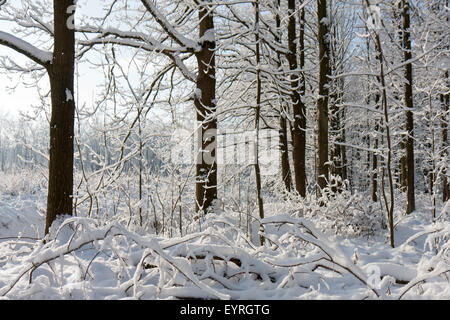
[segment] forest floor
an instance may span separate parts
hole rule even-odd
[[[313,218],[297,219],[291,215],[278,212],[267,212],[265,236],[273,241],[263,247],[251,242],[233,226],[237,218],[228,212],[226,218],[211,216],[202,231],[171,239],[138,233],[116,222],[106,222],[85,218],[72,218],[59,223],[59,230],[55,227],[45,243],[41,240],[45,218],[45,197],[43,191],[18,194],[0,193],[0,298],[12,299],[166,299],[187,298],[256,299],[450,299],[450,282],[449,223],[447,216],[449,205],[441,210],[443,217],[439,223],[430,224],[430,211],[419,209],[412,214],[401,218],[395,227],[396,247],[390,248],[386,230],[370,236],[342,236],[322,233],[311,226],[320,226],[320,221]],[[297,227],[289,229],[288,225],[297,223]]]

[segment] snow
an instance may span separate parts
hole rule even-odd
[[[180,44],[187,48],[191,48],[198,52],[201,48],[196,42],[192,40],[187,38],[177,31],[167,20],[156,7],[153,1],[147,0],[142,1],[147,9],[166,32],[176,41]]]
[[[72,100],[73,102],[73,97],[72,93],[70,89],[66,88],[65,92],[66,96],[66,102],[70,101]]]
[[[323,17],[320,22],[322,24],[326,26],[329,26],[330,25],[330,21],[328,17]]]
[[[204,220],[202,231],[190,233],[182,237],[166,238],[154,235],[136,233],[117,220],[108,221],[83,217],[62,217],[53,224],[45,243],[41,239],[45,215],[40,211],[45,199],[42,191],[31,193],[26,190],[13,193],[4,186],[0,187],[0,297],[10,299],[173,299],[193,297],[207,299],[443,299],[450,299],[448,276],[450,269],[448,260],[450,227],[447,220],[430,225],[428,213],[418,211],[399,222],[397,228],[398,247],[390,248],[384,236],[362,237],[345,237],[323,233],[311,218],[297,218],[298,212],[284,213],[267,213],[267,218],[261,220],[264,230],[261,234],[268,240],[263,248],[256,245],[237,229],[237,214],[231,212],[211,214]],[[258,224],[255,220],[254,232],[257,240]],[[442,244],[436,247],[439,238]]]
[[[25,55],[36,62],[43,64],[47,64],[51,63],[53,58],[52,53],[47,51],[41,50],[37,48],[31,44],[6,32],[0,31],[0,44],[5,45],[16,50]]]
[[[215,40],[215,29],[209,29],[207,30],[206,30],[203,36],[199,39],[199,43],[208,42],[214,42]]]

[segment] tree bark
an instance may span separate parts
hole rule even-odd
[[[49,73],[51,92],[50,148],[49,173],[45,233],[47,234],[52,223],[58,215],[72,215],[73,175],[74,149],[74,117],[75,113],[74,90],[75,35],[73,28],[69,28],[68,22],[73,13],[69,8],[74,5],[74,0],[53,0],[54,14],[54,42],[53,61]]]
[[[289,53],[287,57],[290,69],[291,97],[293,113],[293,124],[291,130],[293,145],[292,149],[296,191],[304,198],[306,195],[306,130],[306,107],[302,101],[299,89],[299,81],[300,73],[298,69],[297,56],[296,31],[296,17],[295,19],[296,4],[296,0],[288,0],[288,12],[289,16],[288,29],[288,41]],[[301,52],[304,52],[303,43],[303,34],[301,30],[300,38]],[[300,90],[304,90],[303,85]],[[303,25],[303,20],[300,24]]]
[[[448,123],[447,116],[449,108],[449,103],[450,97],[448,93],[444,94],[441,94],[440,98],[443,108],[441,118],[442,140],[443,147],[442,148],[442,157],[448,164],[448,153],[447,149],[449,145],[448,140]],[[450,199],[450,182],[447,177],[447,169],[445,166],[442,172],[443,178],[442,192],[443,194],[443,203]],[[444,80],[448,85],[448,71],[446,71],[444,76]]]
[[[280,124],[279,137],[280,141],[279,141],[281,164],[281,175],[286,191],[290,192],[292,185],[292,179],[289,158],[288,137],[287,124],[287,120],[286,116],[288,111],[286,107],[282,102],[280,109],[280,113],[279,126]],[[281,45],[281,22],[279,13],[280,4],[280,0],[277,0],[275,4],[275,9],[276,13],[275,16],[276,26],[275,41]],[[280,71],[281,69],[281,57],[279,53],[278,57],[277,66]]]
[[[332,182],[332,192],[342,192],[343,169],[344,165],[342,157],[343,147],[343,137],[342,133],[343,129],[343,108],[339,104],[342,100],[344,82],[344,78],[330,80],[332,91],[330,94],[329,104],[330,114],[330,127],[334,142],[330,148],[330,159],[332,163],[330,168],[330,172],[336,180]],[[334,75],[336,75],[343,72],[342,65],[339,65],[339,60],[345,58],[339,52],[338,47],[339,45],[337,21],[332,14],[332,8],[330,11],[330,27],[329,25],[331,39],[330,46],[331,59],[330,64],[330,72]],[[332,0],[330,2],[330,7],[333,8],[333,3]]]
[[[447,177],[448,157],[449,153],[446,149],[449,147],[448,136],[448,124],[447,115],[449,110],[450,96],[448,93],[440,94],[440,98],[443,108],[441,118],[442,140],[442,151],[443,149],[442,155],[443,161],[447,164],[442,171],[443,178],[442,185],[443,203],[450,199],[450,182]],[[449,73],[447,69],[444,74],[444,87],[447,88],[449,87]],[[446,0],[445,3],[444,8],[448,8],[448,0]],[[447,25],[449,21],[448,14],[446,19]],[[450,47],[448,44],[446,47],[447,51]]]
[[[372,201],[377,203],[378,199],[377,193],[378,189],[378,156],[376,152],[372,152],[372,184],[371,182],[372,188]],[[379,96],[378,92],[375,96],[375,99],[376,109],[379,109],[380,94]],[[374,151],[378,149],[378,136],[375,136],[373,144]],[[376,135],[378,135],[379,129],[379,125],[376,118],[375,122],[375,126],[374,128]]]
[[[206,4],[199,8],[199,37],[201,40],[201,50],[196,54],[198,69],[198,73],[196,81],[196,91],[194,99],[194,103],[197,113],[198,137],[198,153],[196,165],[196,211],[203,210],[204,214],[210,210],[213,203],[217,198],[217,165],[216,158],[217,126],[215,96],[216,83],[215,60],[215,50],[216,46],[215,42],[213,16]]]
[[[291,192],[292,180],[290,166],[288,149],[287,124],[286,115],[282,115],[286,112],[283,107],[281,107],[280,120],[280,134],[279,132],[280,141],[281,165],[281,172],[282,180],[284,184],[286,191]]]
[[[260,66],[261,61],[260,52],[260,46],[259,39],[260,41],[259,30],[259,6],[258,2],[254,2],[255,14],[255,42],[256,64],[256,78],[257,88],[256,97],[255,120],[255,132],[256,138],[254,150],[255,152],[254,167],[255,171],[256,189],[259,217],[260,219],[264,219],[264,207],[262,195],[261,178],[260,168],[259,161],[259,130],[260,112],[261,104],[262,86]],[[260,235],[260,246],[264,245],[264,237]],[[260,231],[262,231],[262,225],[260,225]]]
[[[405,142],[406,156],[405,160],[406,170],[407,200],[406,214],[408,214],[415,210],[415,188],[414,175],[415,171],[414,156],[414,125],[412,108],[413,110],[413,91],[412,87],[413,83],[412,66],[412,62],[405,65],[405,74],[406,82],[404,88],[406,111],[406,126],[407,136]],[[402,0],[402,14],[403,18],[402,39],[404,55],[404,61],[410,61],[412,57],[410,34],[410,7],[409,0]]]
[[[330,69],[329,62],[330,52],[328,36],[329,35],[327,15],[327,0],[317,0],[318,25],[319,27],[318,33],[319,51],[319,96],[317,101],[318,123],[318,166],[317,168],[318,174],[317,178],[318,192],[327,186],[329,173],[328,156],[328,100],[329,90],[328,86],[329,82]]]

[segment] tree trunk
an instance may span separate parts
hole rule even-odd
[[[384,197],[386,208],[388,215],[390,235],[390,244],[393,248],[395,244],[394,239],[394,215],[393,217],[394,209],[394,185],[392,175],[391,163],[392,159],[392,152],[389,122],[388,113],[389,115],[387,100],[386,86],[385,82],[383,61],[381,45],[381,42],[378,34],[376,34],[376,38],[377,48],[379,53],[380,59],[380,74],[382,93],[382,99],[384,119],[386,138],[388,152],[386,162],[386,166],[388,177],[390,196],[390,200],[389,207],[384,191],[384,184],[382,184],[382,192]],[[384,171],[383,174],[384,177]]]
[[[448,138],[448,124],[447,115],[449,110],[450,96],[448,92],[441,95],[440,99],[443,105],[443,112],[441,117],[442,139],[443,143],[442,150],[443,150],[442,155],[444,160],[447,164],[444,168],[442,173],[443,175],[443,203],[450,199],[450,182],[447,177],[447,172],[446,170],[448,166],[448,154],[447,148],[449,147]],[[444,75],[445,87],[448,88],[449,86],[448,80],[449,78],[449,74],[448,69]],[[445,8],[448,8],[448,0],[445,0]],[[449,21],[448,14],[446,19],[447,25]],[[450,47],[448,44],[446,47],[447,51]]]
[[[330,52],[328,38],[329,33],[328,29],[327,10],[327,0],[317,0],[318,20],[318,24],[319,28],[318,32],[319,52],[319,97],[317,101],[318,123],[318,169],[318,175],[317,179],[318,191],[320,195],[320,190],[326,187],[328,182],[329,169],[328,160],[328,103],[329,87],[328,89],[330,70],[329,62]]]
[[[291,129],[291,133],[293,144],[293,150],[292,148],[296,191],[304,198],[306,195],[306,171],[305,167],[306,163],[305,159],[306,155],[306,108],[301,99],[301,96],[299,90],[299,74],[297,59],[296,30],[296,24],[295,11],[296,9],[295,0],[288,0],[288,12],[289,16],[288,29],[288,41],[289,53],[287,57],[290,69],[291,97],[293,112],[293,125]],[[303,51],[303,36],[301,31],[300,39],[301,51]]]
[[[74,116],[75,112],[74,91],[75,34],[73,28],[69,28],[68,23],[73,13],[69,8],[74,5],[74,0],[53,0],[54,12],[54,41],[53,62],[49,72],[51,92],[50,148],[49,172],[46,221],[45,232],[47,234],[52,223],[59,214],[72,215],[73,174],[74,150]]]
[[[378,189],[378,156],[376,152],[372,152],[372,201],[377,203],[378,199],[377,193]],[[376,94],[375,97],[376,109],[379,109],[380,94]],[[378,149],[378,136],[375,136],[373,144],[374,151]],[[379,125],[377,119],[375,119],[375,124],[374,128],[376,135],[378,135],[379,129]]]
[[[332,145],[330,149],[330,159],[332,164],[330,168],[330,172],[336,180],[332,181],[332,192],[341,192],[342,190],[343,171],[342,152],[343,148],[342,143],[343,142],[342,135],[343,125],[342,118],[343,108],[339,104],[342,100],[342,93],[344,85],[344,79],[341,78],[330,81],[332,89],[329,100],[330,108],[330,128],[334,143]],[[332,8],[330,11],[330,36],[332,40],[330,44],[331,61],[330,62],[330,72],[334,75],[341,73],[343,73],[342,66],[339,65],[339,61],[344,58],[337,48],[339,44],[337,22],[332,13]],[[330,7],[333,8],[333,2],[330,0]]]
[[[398,179],[399,187],[402,192],[406,192],[407,188],[407,174],[406,159],[406,155],[404,155],[400,158],[399,162]],[[405,136],[401,138],[403,139],[400,143],[400,149],[406,150],[406,144],[404,140],[406,140],[406,136]]]
[[[340,122],[339,113],[340,111],[337,105],[337,94],[333,94],[331,101],[331,107],[330,109],[331,113],[330,126],[332,134],[335,135],[335,141],[338,143],[334,143],[330,151],[330,158],[332,161],[332,165],[330,169],[332,175],[336,177],[342,177],[342,167],[341,160],[342,162],[341,149],[341,144],[340,146],[341,141],[339,133],[341,127]],[[333,182],[332,191],[335,192],[340,191],[341,189],[340,183],[336,181]]]
[[[381,186],[381,190],[388,217],[390,236],[390,243],[391,247],[395,247],[394,234],[394,200],[395,202],[394,193],[394,183],[393,181],[391,164],[392,160],[392,149],[390,132],[389,111],[384,68],[384,60],[381,40],[377,31],[372,29],[370,32],[375,44],[376,58],[379,63],[379,75],[376,79],[380,82],[381,100],[383,112],[383,122],[386,136],[387,150],[387,156],[384,162],[386,168],[383,167]],[[388,202],[384,187],[384,179],[385,169],[387,170],[388,179],[390,196],[390,202]],[[371,8],[369,0],[365,0],[366,8]],[[375,17],[371,16],[371,20],[375,21]]]
[[[287,124],[287,119],[286,117],[288,110],[282,101],[280,108],[280,120],[279,141],[281,164],[281,172],[282,180],[286,189],[286,191],[291,192],[292,180],[289,159],[288,137]],[[275,9],[276,13],[275,16],[276,26],[275,41],[281,45],[281,29],[280,31],[281,24],[280,15],[279,17],[280,0],[277,0],[275,4]],[[281,57],[278,53],[278,57],[277,66],[280,71],[281,69]]]
[[[412,66],[412,62],[405,65],[405,75],[406,81],[404,89],[405,91],[405,101],[407,110],[406,113],[406,130],[408,135],[405,141],[406,157],[405,161],[406,165],[407,202],[406,214],[408,214],[415,210],[415,188],[414,175],[415,171],[414,156],[414,125],[412,108],[413,110],[413,91],[412,87],[413,83]],[[412,57],[410,35],[410,7],[409,0],[402,0],[403,18],[402,38],[404,55],[404,62],[409,61]]]
[[[260,168],[259,161],[259,127],[260,113],[261,103],[262,87],[260,66],[261,60],[260,56],[259,31],[259,6],[258,2],[254,2],[255,12],[255,42],[256,64],[256,78],[257,88],[256,97],[255,120],[255,133],[256,135],[254,151],[254,158],[255,156],[254,163],[256,186],[257,203],[258,203],[259,218],[264,220],[264,208],[262,195],[261,178]],[[264,245],[264,237],[260,235],[260,246]],[[260,225],[260,231],[263,232],[262,225]]]
[[[288,147],[287,126],[287,122],[283,105],[280,111],[280,134],[279,132],[280,141],[281,165],[281,174],[284,185],[287,191],[290,192],[292,183],[291,173],[289,159]]]
[[[215,78],[215,43],[213,15],[209,10],[208,6],[204,5],[199,10],[199,38],[204,40],[201,43],[202,48],[196,55],[198,67],[198,75],[196,81],[196,90],[194,102],[197,113],[198,137],[198,151],[196,166],[196,211],[203,210],[204,214],[210,210],[213,203],[217,198],[217,165],[216,158],[217,126],[215,96],[216,79]]]
[[[372,201],[377,203],[378,199],[377,194],[378,184],[377,180],[378,172],[378,157],[377,155],[374,151],[372,154],[372,184]],[[374,141],[374,149],[378,149],[378,138],[376,137]],[[378,131],[377,129],[374,130]]]
[[[443,152],[442,153],[442,158],[444,159],[444,163],[448,163],[448,153],[447,149],[449,145],[448,140],[448,123],[447,116],[449,108],[449,103],[450,97],[448,93],[444,94],[441,94],[440,98],[443,108],[441,118],[442,140],[443,145],[442,148]],[[450,181],[448,181],[446,168],[445,166],[442,172],[443,178],[443,203],[450,199]],[[448,81],[448,70],[445,73],[445,78],[446,84]]]
[[[342,173],[342,178],[343,180],[347,180],[348,175],[347,172],[347,162],[346,149],[345,145],[342,145],[341,148],[341,153]],[[345,144],[346,142],[346,135],[345,124],[342,129],[342,133],[341,138],[342,143]],[[343,109],[342,112],[342,123],[345,123],[345,109]]]
[[[391,164],[392,158],[392,150],[390,133],[389,120],[388,114],[389,114],[387,99],[386,85],[384,71],[384,66],[381,42],[379,35],[376,32],[375,37],[376,45],[379,56],[380,72],[380,76],[382,95],[382,100],[384,120],[386,137],[387,149],[387,153],[386,166],[388,177],[390,196],[390,202],[388,207],[387,198],[384,191],[384,182],[382,185],[382,191],[388,215],[390,235],[390,243],[391,247],[395,247],[394,236],[394,215],[393,217],[394,209],[394,185],[393,181]],[[384,178],[384,171],[383,176]]]

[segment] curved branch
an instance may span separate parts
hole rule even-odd
[[[47,69],[49,69],[51,65],[53,58],[53,54],[47,51],[41,50],[37,48],[31,44],[6,32],[0,31],[0,44],[12,49],[24,55],[33,61],[40,65],[41,65]]]
[[[201,46],[196,42],[185,37],[181,34],[175,30],[175,29],[163,16],[158,10],[153,2],[149,0],[141,0],[142,3],[147,10],[164,30],[168,36],[170,36],[175,42],[184,47],[189,48],[193,51],[197,52],[201,50]]]

